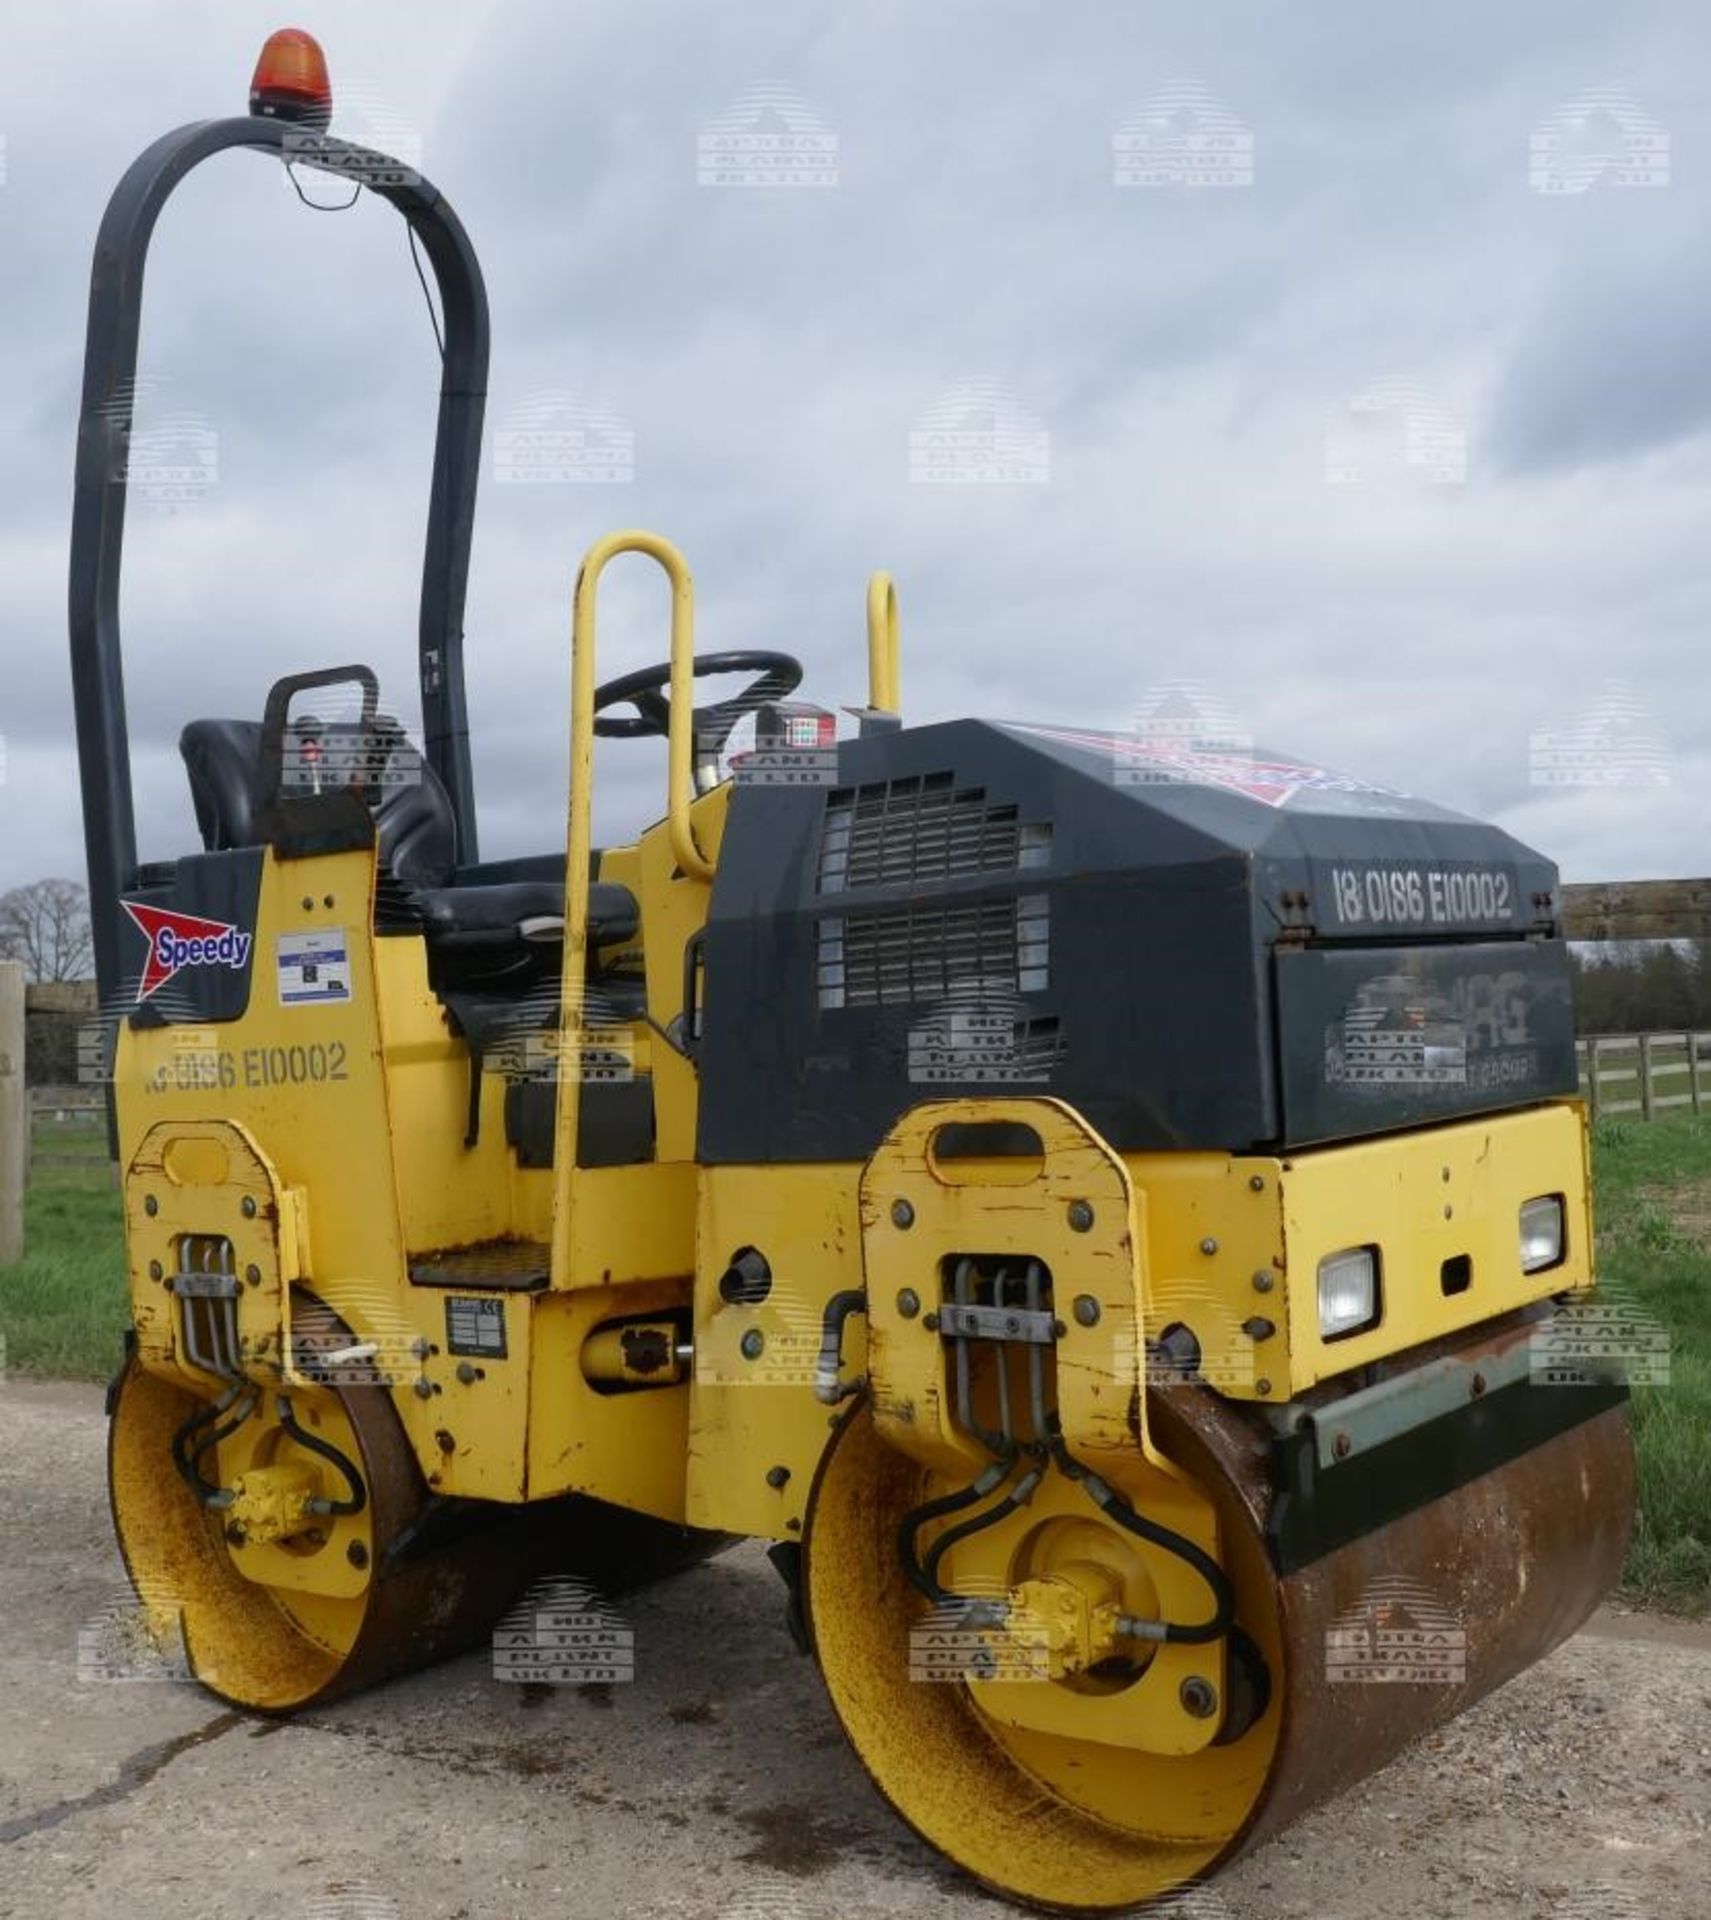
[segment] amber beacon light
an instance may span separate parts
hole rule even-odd
[[[263,47],[252,79],[249,110],[253,116],[293,121],[324,131],[332,117],[332,96],[326,56],[316,38],[301,29],[289,28],[273,32]]]

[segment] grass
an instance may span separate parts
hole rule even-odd
[[[1602,1284],[1663,1324],[1670,1336],[1668,1384],[1635,1389],[1633,1408],[1639,1455],[1640,1514],[1626,1578],[1631,1589],[1650,1602],[1697,1612],[1711,1611],[1711,1118],[1674,1116],[1649,1123],[1626,1119],[1601,1121],[1593,1135],[1600,1269]]]
[[[1600,1121],[1593,1138],[1603,1285],[1664,1325],[1671,1336],[1668,1385],[1636,1389],[1633,1410],[1639,1450],[1640,1514],[1625,1582],[1646,1603],[1699,1613],[1711,1611],[1711,1120],[1677,1114],[1649,1123],[1624,1118]],[[120,1233],[120,1201],[106,1161],[104,1129],[49,1124],[38,1129],[32,1181],[26,1201],[26,1257],[0,1274],[0,1331],[5,1361],[20,1375],[105,1379],[116,1366],[126,1311]]]
[[[108,1162],[105,1127],[76,1124],[43,1124],[36,1129],[31,1179],[25,1205],[25,1258],[0,1272],[0,1356],[18,1374],[105,1379],[117,1367],[127,1312],[121,1234],[121,1204]]]

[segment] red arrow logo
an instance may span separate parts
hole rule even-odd
[[[137,996],[138,1004],[186,967],[216,965],[239,971],[247,964],[254,936],[232,924],[122,900],[122,906],[148,941],[148,955]]]

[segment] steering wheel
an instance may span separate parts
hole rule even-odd
[[[785,698],[801,684],[804,666],[792,655],[766,650],[732,650],[697,655],[691,668],[696,678],[743,672],[756,676],[742,692],[724,701],[696,708],[692,715],[695,743],[701,751],[718,751],[741,718],[768,703]],[[636,738],[668,735],[670,722],[670,662],[639,669],[602,684],[594,694],[595,734],[605,738]],[[634,716],[605,715],[608,708],[627,703],[636,707]]]

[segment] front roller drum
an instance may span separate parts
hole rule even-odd
[[[1271,1493],[1268,1445],[1257,1428],[1204,1388],[1171,1388],[1148,1400],[1157,1442],[1208,1491],[1218,1511],[1222,1562],[1237,1594],[1237,1618],[1270,1669],[1270,1700],[1243,1733],[1185,1755],[1149,1753],[1003,1723],[985,1713],[967,1684],[911,1678],[911,1639],[928,1607],[905,1577],[896,1544],[899,1520],[942,1487],[878,1437],[864,1404],[847,1417],[820,1470],[806,1530],[804,1589],[813,1645],[838,1718],[879,1790],[917,1834],[989,1888],[1044,1910],[1082,1914],[1129,1910],[1204,1878],[1268,1835],[1383,1766],[1408,1745],[1542,1657],[1581,1625],[1620,1573],[1633,1503],[1633,1456],[1625,1410],[1613,1409],[1280,1580],[1264,1543]],[[1405,1647],[1435,1650],[1428,1677],[1363,1664],[1366,1635],[1380,1648],[1400,1623]],[[1407,1610],[1428,1612],[1442,1610],[1414,1633]]]
[[[360,1513],[326,1521],[307,1535],[268,1544],[229,1537],[232,1521],[204,1503],[172,1466],[172,1438],[205,1403],[182,1386],[148,1371],[132,1356],[116,1381],[109,1436],[109,1486],[114,1522],[128,1572],[146,1607],[162,1621],[178,1616],[191,1673],[216,1696],[247,1709],[279,1713],[325,1702],[488,1641],[508,1606],[534,1581],[555,1575],[582,1579],[609,1594],[676,1571],[722,1546],[722,1537],[666,1525],[589,1500],[566,1498],[521,1508],[431,1497],[386,1390],[377,1386],[323,1387],[298,1398],[295,1417],[352,1460],[366,1493]],[[257,1412],[219,1451],[218,1475],[305,1458],[271,1412],[274,1395],[263,1392]],[[290,1555],[330,1558],[308,1581],[295,1576]]]

